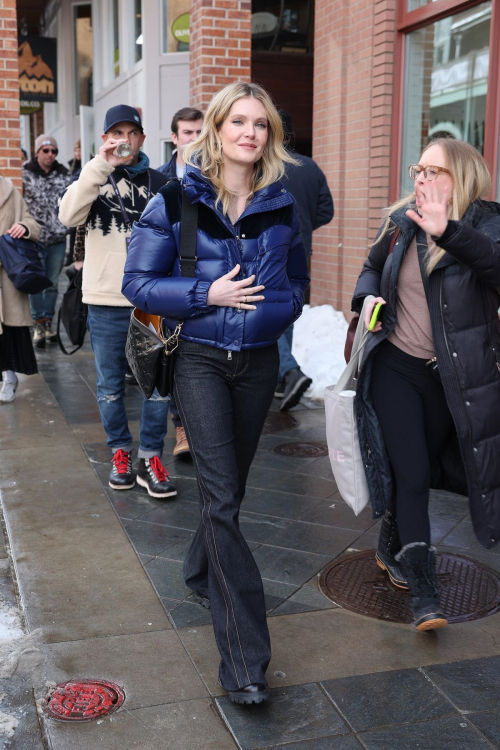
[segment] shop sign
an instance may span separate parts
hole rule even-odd
[[[39,111],[43,108],[43,102],[33,100],[21,99],[20,102],[20,115],[27,115],[35,113]]]
[[[190,38],[190,22],[189,13],[184,13],[175,19],[172,24],[172,33],[176,41],[187,44],[189,44]]]
[[[18,54],[19,64],[19,84],[21,100],[30,102],[57,102],[57,38],[28,36],[19,38]]]

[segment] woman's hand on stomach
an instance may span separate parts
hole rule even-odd
[[[238,263],[232,270],[212,283],[209,289],[207,299],[208,305],[225,306],[248,310],[256,310],[256,303],[266,299],[263,295],[257,294],[266,288],[262,285],[252,286],[255,280],[255,274],[249,277],[238,281],[233,281],[233,279],[240,271],[240,266]]]

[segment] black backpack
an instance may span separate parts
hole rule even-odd
[[[8,276],[18,291],[27,294],[36,294],[52,286],[50,279],[46,276],[42,261],[44,250],[42,246],[30,240],[12,238],[9,234],[0,235],[0,261]]]

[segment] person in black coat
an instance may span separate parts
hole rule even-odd
[[[409,587],[417,630],[427,630],[448,624],[439,603],[434,550],[430,545],[428,506],[430,487],[441,488],[469,495],[473,526],[480,543],[491,548],[500,538],[500,330],[498,317],[500,278],[500,204],[481,200],[490,188],[490,176],[482,155],[470,144],[452,139],[437,139],[424,150],[419,163],[408,168],[415,183],[415,193],[392,206],[364,265],[354,293],[352,309],[359,313],[366,295],[374,295],[365,313],[367,327],[375,304],[382,302],[382,318],[368,340],[358,381],[356,405],[360,446],[375,518],[384,515],[376,559],[397,587]]]
[[[297,163],[287,165],[283,182],[296,201],[301,224],[301,229],[305,248],[309,259],[312,252],[312,235],[313,231],[329,223],[334,218],[334,206],[332,196],[325,175],[315,161],[311,158],[295,152],[289,143],[289,149]],[[279,340],[280,364],[279,379],[274,396],[281,399],[280,410],[287,411],[297,404],[302,396],[312,383],[312,379],[302,372],[292,353],[293,333],[293,325]],[[290,115],[284,111],[280,112],[285,134],[285,142],[292,141],[292,125]]]

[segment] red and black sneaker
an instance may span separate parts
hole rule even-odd
[[[131,452],[120,449],[114,453],[112,461],[112,469],[109,476],[109,486],[116,490],[125,490],[133,488],[135,485],[135,479],[132,471]]]
[[[177,491],[169,477],[168,472],[161,462],[159,456],[154,456],[148,459],[140,458],[137,479],[138,484],[147,489],[150,496],[161,498],[171,497],[177,495]]]

